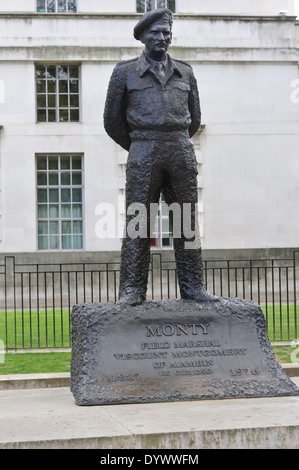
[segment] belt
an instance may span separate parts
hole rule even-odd
[[[188,139],[190,139],[190,136],[188,130],[169,131],[155,130],[136,130],[129,134],[132,141],[137,140],[143,140],[150,141],[154,140],[159,141],[178,141]]]

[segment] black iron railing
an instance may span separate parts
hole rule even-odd
[[[0,266],[0,341],[6,350],[58,348],[71,348],[71,329],[70,318],[73,305],[78,303],[113,302],[118,300],[119,263],[23,264],[16,263],[14,256],[6,256]],[[205,281],[208,291],[222,297],[239,297],[254,301],[261,305],[265,315],[270,341],[290,341],[298,337],[297,332],[298,324],[297,319],[299,279],[299,251],[295,251],[292,258],[284,259],[234,260],[204,260]],[[148,292],[148,299],[166,299],[179,297],[179,292],[176,268],[174,260],[165,260],[160,253],[153,253],[151,259]]]

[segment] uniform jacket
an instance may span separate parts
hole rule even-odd
[[[134,131],[154,130],[170,132],[187,130],[191,138],[200,127],[201,115],[197,83],[191,66],[185,62],[173,59],[167,56],[168,63],[165,81],[160,81],[153,70],[152,66],[147,60],[144,53],[139,58],[122,62],[116,65],[111,77],[108,89],[104,114],[104,124],[107,134],[124,149],[129,150],[131,142],[130,134]]]

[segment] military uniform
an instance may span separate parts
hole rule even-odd
[[[144,53],[139,58],[119,63],[114,69],[109,85],[104,116],[105,129],[112,139],[129,152],[127,167],[126,200],[126,208],[135,203],[144,204],[147,210],[147,225],[150,229],[150,204],[157,203],[162,190],[167,204],[179,203],[182,209],[182,223],[183,221],[183,203],[189,203],[191,208],[193,231],[196,225],[197,181],[197,164],[193,146],[190,139],[199,128],[201,116],[197,84],[191,67],[185,62],[172,59],[167,55],[163,71],[156,70],[153,61],[149,61]],[[146,295],[150,257],[151,234],[146,238],[132,238],[128,235],[124,238],[122,248],[120,283],[120,299],[135,293],[144,300]],[[174,243],[181,297],[186,298],[194,297],[203,284],[201,249],[186,249],[185,245],[186,239],[182,230],[181,236],[174,239]],[[127,225],[133,216],[127,216]]]

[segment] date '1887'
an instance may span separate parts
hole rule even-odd
[[[138,381],[140,380],[142,376],[141,373],[130,373],[126,374],[114,374],[111,376],[111,380],[114,382],[134,381]]]

